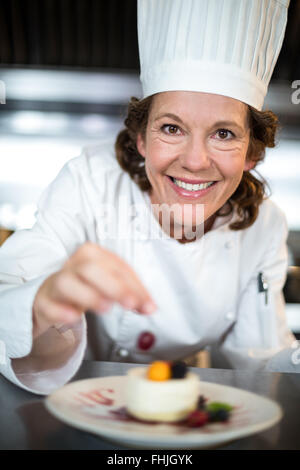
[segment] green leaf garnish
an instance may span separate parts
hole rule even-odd
[[[224,410],[229,412],[233,410],[233,406],[223,402],[211,402],[206,405],[206,410],[210,412],[215,412],[220,410]]]

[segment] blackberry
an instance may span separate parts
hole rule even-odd
[[[184,362],[180,361],[176,361],[171,364],[171,379],[183,379],[186,375],[188,369],[186,364]]]
[[[212,411],[208,411],[209,419],[210,422],[225,422],[229,420],[230,412],[224,409],[218,409],[220,410]]]

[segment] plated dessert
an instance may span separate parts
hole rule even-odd
[[[201,426],[209,422],[228,421],[232,407],[226,403],[214,402],[209,403],[201,393],[201,382],[198,375],[189,371],[185,363],[178,361],[174,362],[160,361],[156,361],[147,368],[143,367],[138,367],[130,369],[127,374],[127,380],[125,393],[126,401],[126,407],[128,414],[139,420],[149,422],[161,422],[170,423],[183,422],[192,427]]]
[[[58,389],[46,398],[45,403],[47,408],[55,417],[68,424],[82,430],[111,439],[126,446],[153,449],[205,449],[218,446],[269,428],[275,424],[281,419],[283,414],[280,406],[272,400],[245,390],[216,383],[206,382],[203,375],[199,381],[197,408],[192,411],[182,420],[170,422],[149,421],[132,416],[127,410],[125,391],[127,390],[128,376],[117,376],[97,377],[71,382]],[[164,383],[180,380],[168,378]],[[155,377],[163,378],[160,373],[156,376],[157,371],[155,367]],[[144,371],[149,371],[152,364],[148,368],[144,366]],[[189,371],[187,370],[182,380],[184,381]],[[191,372],[199,372],[190,368]],[[157,380],[162,385],[164,381]]]

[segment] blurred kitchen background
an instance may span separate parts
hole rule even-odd
[[[0,105],[0,243],[15,230],[32,227],[38,198],[43,190],[54,178],[65,162],[79,154],[82,147],[117,134],[122,127],[128,101],[131,96],[141,97],[136,26],[136,0],[0,0],[0,79],[6,87],[6,102]],[[289,274],[284,290],[287,306],[288,324],[300,340],[300,0],[291,0],[287,30],[283,46],[273,76],[264,108],[273,110],[280,117],[281,127],[276,148],[267,151],[265,161],[257,169],[269,182],[272,192],[272,197],[286,213],[289,226]]]

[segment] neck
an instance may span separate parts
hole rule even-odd
[[[186,238],[185,235],[184,230],[182,230],[182,236],[179,240],[178,238],[178,242],[182,244],[189,243],[195,241],[199,238],[199,234],[197,237],[197,233],[199,233],[199,229],[198,232],[193,226],[193,230],[194,236],[191,238]],[[203,234],[204,234],[211,230],[212,227],[215,220],[216,216],[214,213],[213,215],[206,220],[205,219],[204,226],[204,230],[201,226],[201,234],[203,230]]]
[[[190,233],[189,231],[188,233],[186,227],[174,224],[174,221],[169,221],[170,225],[164,227],[163,221],[162,212],[156,213],[152,206],[152,210],[162,229],[171,237],[177,239],[179,243],[183,244],[188,243],[195,241],[200,238],[204,234],[211,230],[212,227],[216,218],[216,214],[214,214],[204,221],[204,228],[202,223],[199,227],[191,227]],[[153,200],[150,193],[151,203],[155,205],[154,208],[158,204]]]

